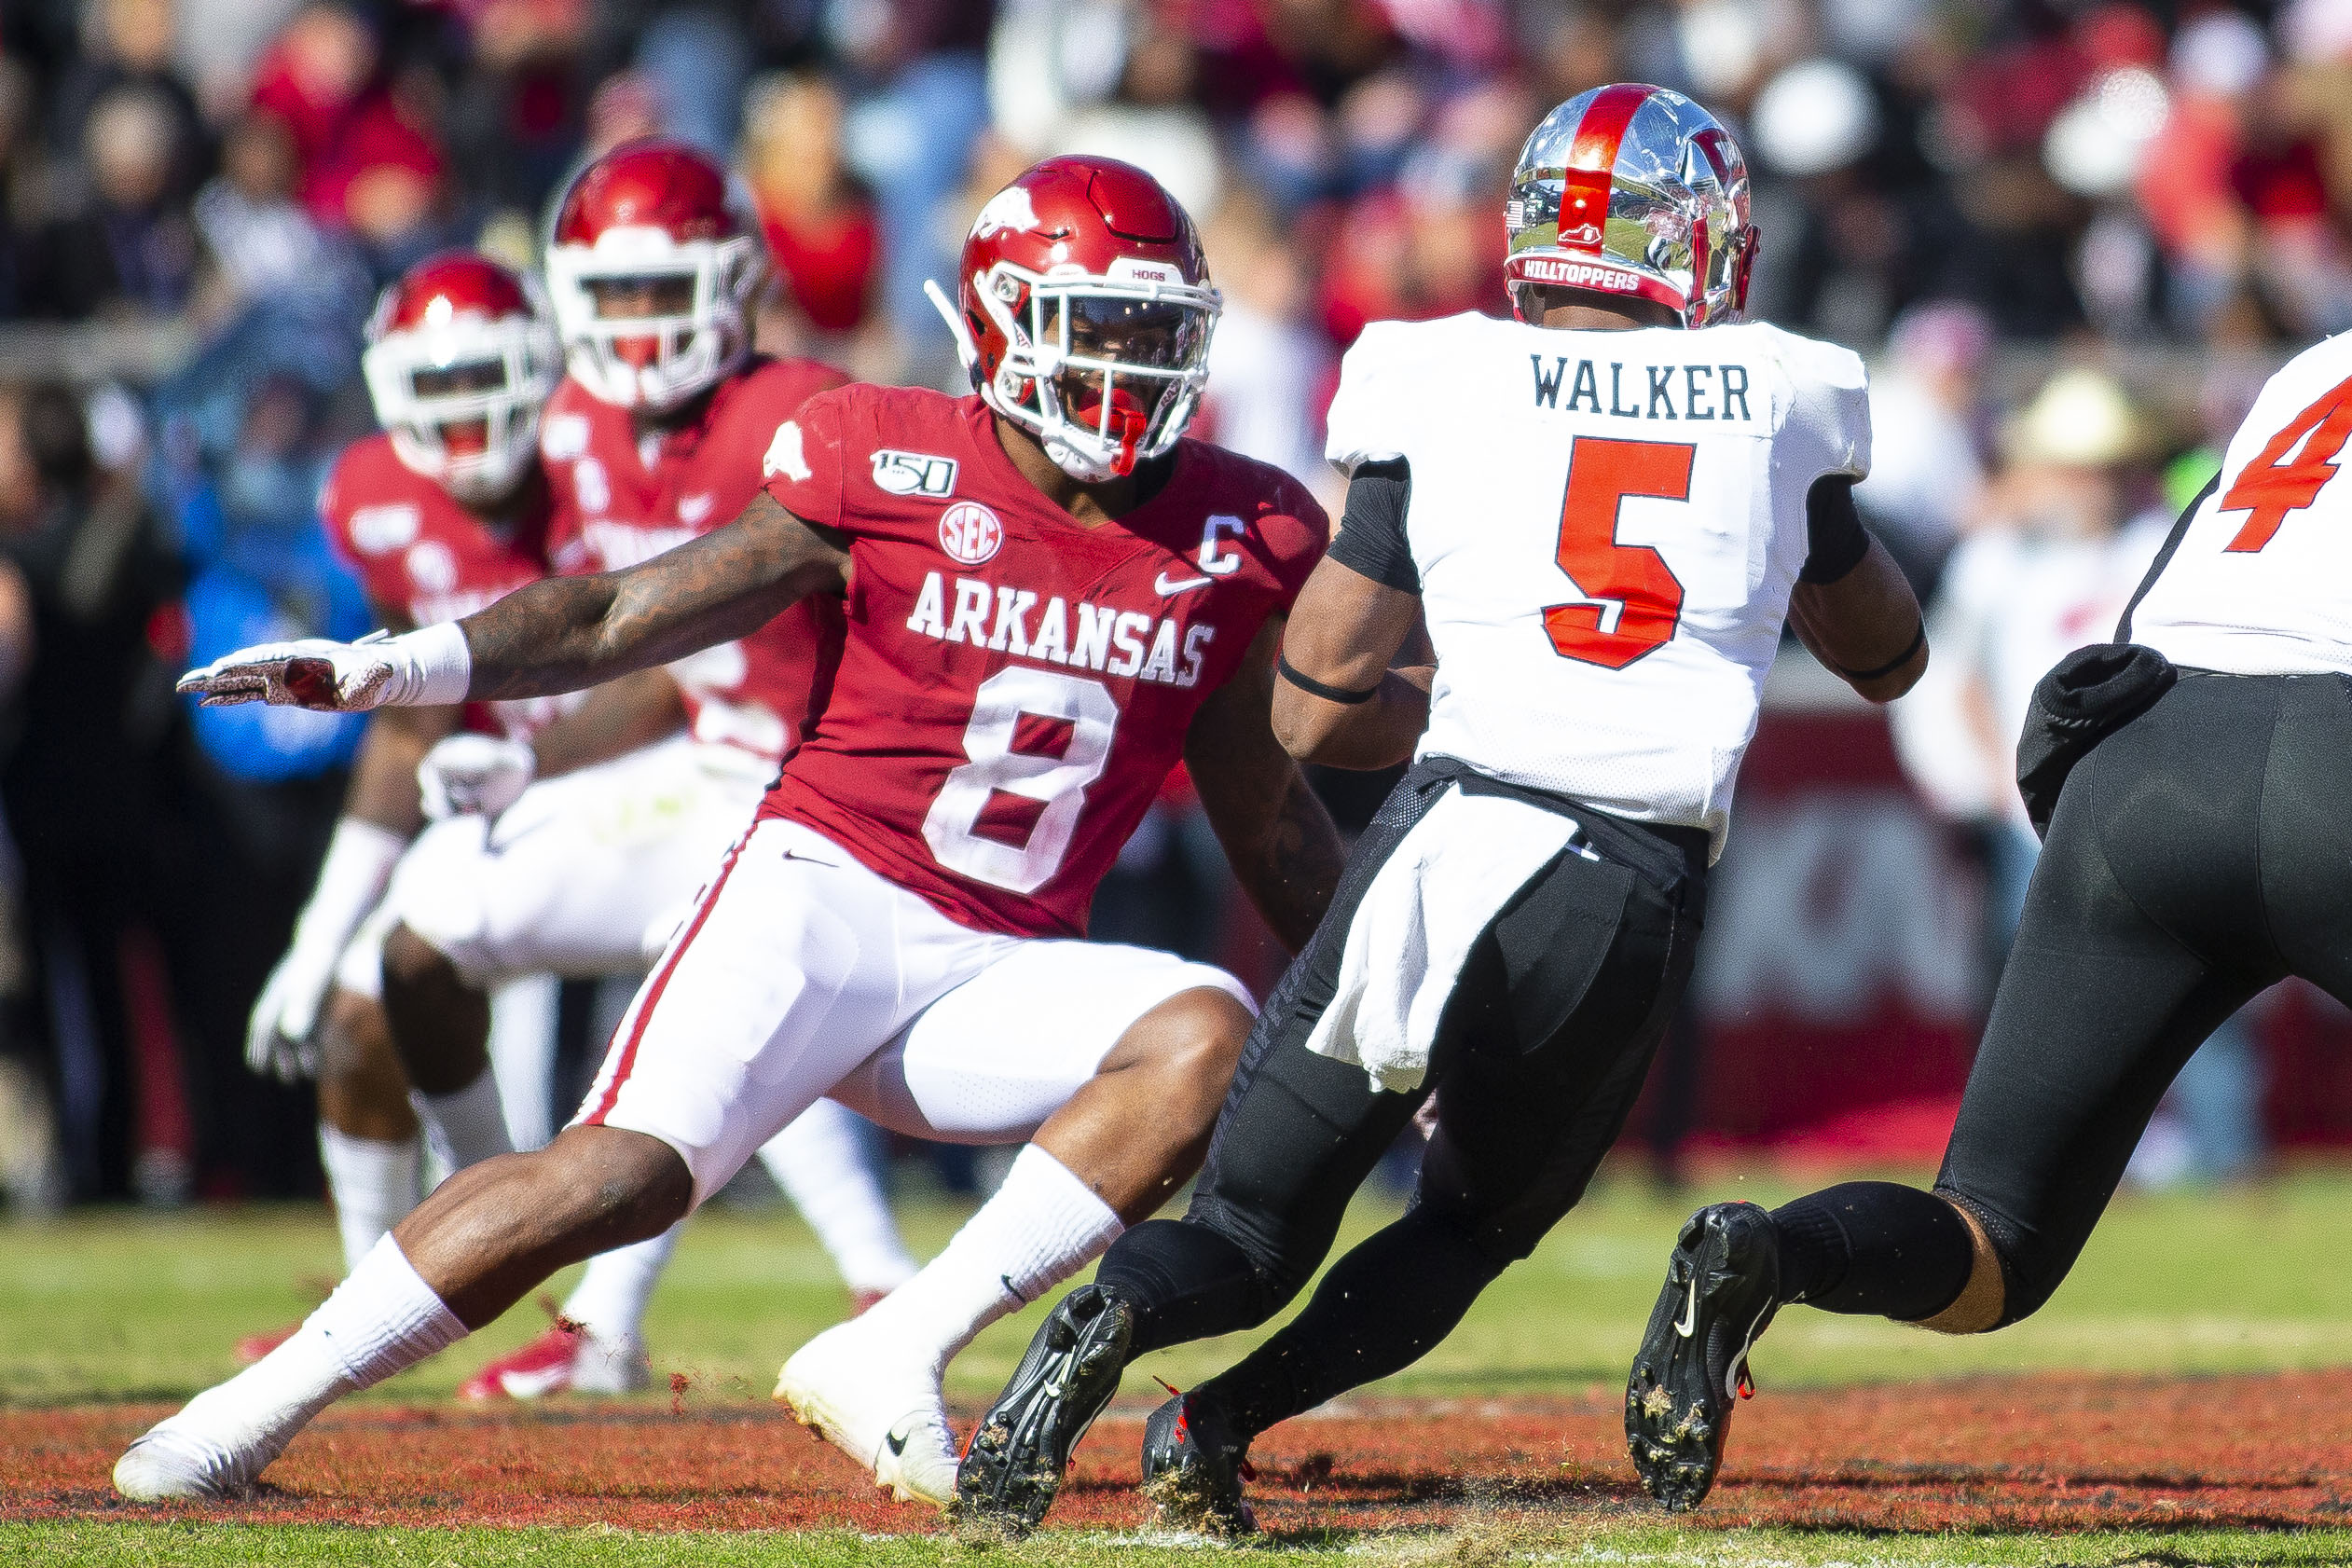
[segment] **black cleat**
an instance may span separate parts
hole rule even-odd
[[[1247,1440],[1235,1440],[1214,1406],[1178,1393],[1153,1411],[1147,1424],[1142,1445],[1142,1491],[1154,1505],[1160,1521],[1172,1528],[1227,1537],[1255,1534],[1257,1526],[1254,1511],[1243,1497],[1243,1482],[1254,1473],[1246,1461]]]
[[[1073,1290],[1050,1314],[1003,1392],[981,1419],[957,1467],[956,1509],[964,1520],[1018,1535],[1037,1527],[1061,1486],[1071,1451],[1117,1390],[1133,1332],[1133,1308],[1094,1285]]]
[[[1694,1215],[1681,1231],[1663,1290],[1654,1309],[1628,1382],[1625,1420],[1630,1453],[1645,1489],[1671,1511],[1692,1510],[1704,1500],[1716,1478],[1731,1412],[1738,1399],[1754,1394],[1747,1355],[1777,1311],[1780,1272],[1777,1235],[1767,1211],[1750,1203],[1712,1204]]]

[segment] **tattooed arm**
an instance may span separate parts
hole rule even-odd
[[[1345,858],[1338,832],[1294,761],[1276,739],[1270,721],[1274,652],[1282,640],[1282,621],[1269,619],[1235,675],[1202,705],[1187,734],[1185,759],[1202,803],[1245,889],[1279,940],[1293,953],[1302,948],[1326,912]]]
[[[459,622],[352,644],[312,640],[243,649],[182,678],[178,687],[211,706],[259,701],[337,712],[547,695],[590,687],[750,634],[810,593],[845,591],[849,570],[846,536],[798,518],[763,492],[732,523],[621,572],[542,580]]]
[[[846,538],[800,519],[762,491],[732,523],[626,571],[597,575],[547,579],[516,591],[461,623],[472,657],[471,698],[490,699],[543,695],[581,689],[750,634],[811,593],[843,590],[848,567]]]

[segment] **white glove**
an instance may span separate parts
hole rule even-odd
[[[339,952],[297,944],[280,960],[265,983],[249,1020],[245,1054],[248,1068],[258,1076],[272,1076],[288,1084],[318,1075],[319,1056],[316,1035],[319,1011],[333,979]]]
[[[524,742],[478,734],[450,735],[432,748],[419,764],[418,778],[424,815],[436,821],[459,815],[478,815],[494,819],[516,802],[535,777],[536,759],[531,748]]]
[[[315,1037],[321,1007],[332,983],[341,956],[364,920],[379,901],[407,842],[402,835],[365,821],[346,818],[337,826],[310,899],[297,923],[290,949],[269,975],[250,1016],[246,1045],[246,1063],[255,1074],[273,1074],[284,1082],[316,1074]]]
[[[180,678],[178,692],[201,695],[201,706],[227,706],[254,701],[334,712],[358,712],[382,706],[450,706],[465,701],[471,672],[470,651],[456,623],[444,623],[395,637],[379,632],[350,644],[317,639],[266,644],[238,651]]]

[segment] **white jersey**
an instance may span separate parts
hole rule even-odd
[[[1438,665],[1422,753],[1452,756],[1497,777],[1581,800],[1630,819],[1706,829],[1720,854],[1737,767],[1754,731],[1792,591],[1809,553],[1806,494],[1820,477],[1868,472],[1869,429],[1865,370],[1855,354],[1757,323],[1698,330],[1562,331],[1466,314],[1424,323],[1375,323],[1348,352],[1329,418],[1327,457],[1351,475],[1361,462],[1404,458],[1411,478],[1405,530]]]
[[[2352,483],[2334,477],[2352,425],[2352,336],[2324,341],[2300,354],[2269,379],[2228,447],[2217,485],[2195,505],[2153,583],[2132,614],[2130,636],[2181,666],[2241,674],[2352,673]]]

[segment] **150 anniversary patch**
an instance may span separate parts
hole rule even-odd
[[[929,454],[892,449],[879,449],[873,454],[873,477],[876,487],[892,495],[917,495],[943,498],[953,494],[958,464],[952,459]]]

